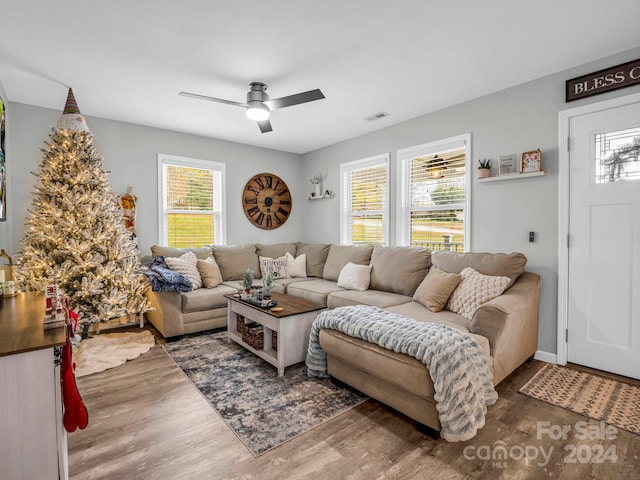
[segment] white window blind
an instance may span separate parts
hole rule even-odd
[[[342,218],[341,225],[341,243],[346,244],[373,244],[386,245],[388,241],[388,154],[378,156],[341,165],[342,188],[341,209]]]
[[[161,241],[164,245],[178,248],[199,247],[204,245],[224,243],[222,196],[224,165],[216,162],[208,162],[160,155],[161,173],[162,216]]]
[[[400,155],[402,163],[402,205],[399,224],[400,228],[399,237],[401,245],[421,246],[434,250],[464,251],[466,238],[467,186],[467,148],[464,142],[431,146],[427,145],[412,151],[407,151]]]

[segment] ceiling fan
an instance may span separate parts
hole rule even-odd
[[[325,98],[324,94],[318,89],[270,100],[268,94],[266,93],[267,85],[260,82],[252,82],[250,85],[250,90],[247,94],[247,102],[243,103],[186,92],[179,92],[179,95],[199,99],[207,100],[246,108],[246,114],[249,119],[257,121],[259,127],[262,133],[272,132],[272,128],[269,118],[271,110],[292,106]]]

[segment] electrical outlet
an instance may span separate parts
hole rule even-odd
[[[535,240],[535,232],[531,231],[529,233],[529,242],[534,242]]]

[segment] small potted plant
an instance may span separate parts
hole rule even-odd
[[[249,294],[250,290],[253,285],[254,273],[253,269],[249,266],[245,271],[243,275],[243,287],[246,294]]]
[[[262,293],[263,303],[268,304],[271,300],[271,294],[276,286],[273,281],[273,277],[271,273],[266,275],[263,281]]]
[[[490,170],[492,162],[492,160],[490,159],[480,159],[479,162],[477,177],[478,178],[486,178],[490,176]]]

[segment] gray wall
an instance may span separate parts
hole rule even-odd
[[[640,91],[640,85],[566,104],[564,100],[565,80],[639,58],[640,47],[625,52],[464,103],[303,155],[303,179],[319,172],[325,177],[324,184],[336,192],[336,198],[306,202],[304,216],[313,220],[305,223],[304,241],[336,243],[340,240],[340,193],[339,164],[390,151],[390,228],[391,244],[396,240],[397,150],[466,133],[472,133],[472,161],[470,173],[475,176],[477,159],[521,152],[538,148],[542,149],[542,166],[547,173],[544,177],[484,183],[473,182],[471,193],[471,251],[505,252],[520,251],[528,257],[527,269],[542,275],[539,350],[556,353],[557,314],[558,230],[558,112],[578,106]],[[528,231],[536,231],[536,242],[528,243]]]
[[[118,193],[125,193],[129,185],[134,186],[134,193],[138,196],[136,225],[140,249],[143,254],[150,254],[150,246],[159,242],[158,209],[158,153],[222,162],[226,164],[227,244],[238,244],[257,241],[268,243],[297,240],[303,236],[302,206],[306,201],[307,192],[300,185],[301,166],[299,155],[272,150],[98,118],[87,117],[87,122],[94,135],[94,145],[103,156],[105,168],[111,171],[110,180],[112,189]],[[13,222],[13,240],[5,243],[14,254],[18,251],[24,230],[23,222],[32,199],[32,193],[36,178],[29,172],[38,172],[44,155],[40,150],[48,140],[48,136],[64,105],[58,111],[15,103],[10,103],[11,155],[9,161],[12,166],[10,180],[13,186],[10,205]],[[293,208],[289,220],[280,228],[270,231],[258,229],[248,221],[241,207],[241,192],[246,182],[254,175],[263,172],[271,172],[281,177],[288,185],[293,197]],[[78,98],[79,105],[82,109],[82,99]]]

